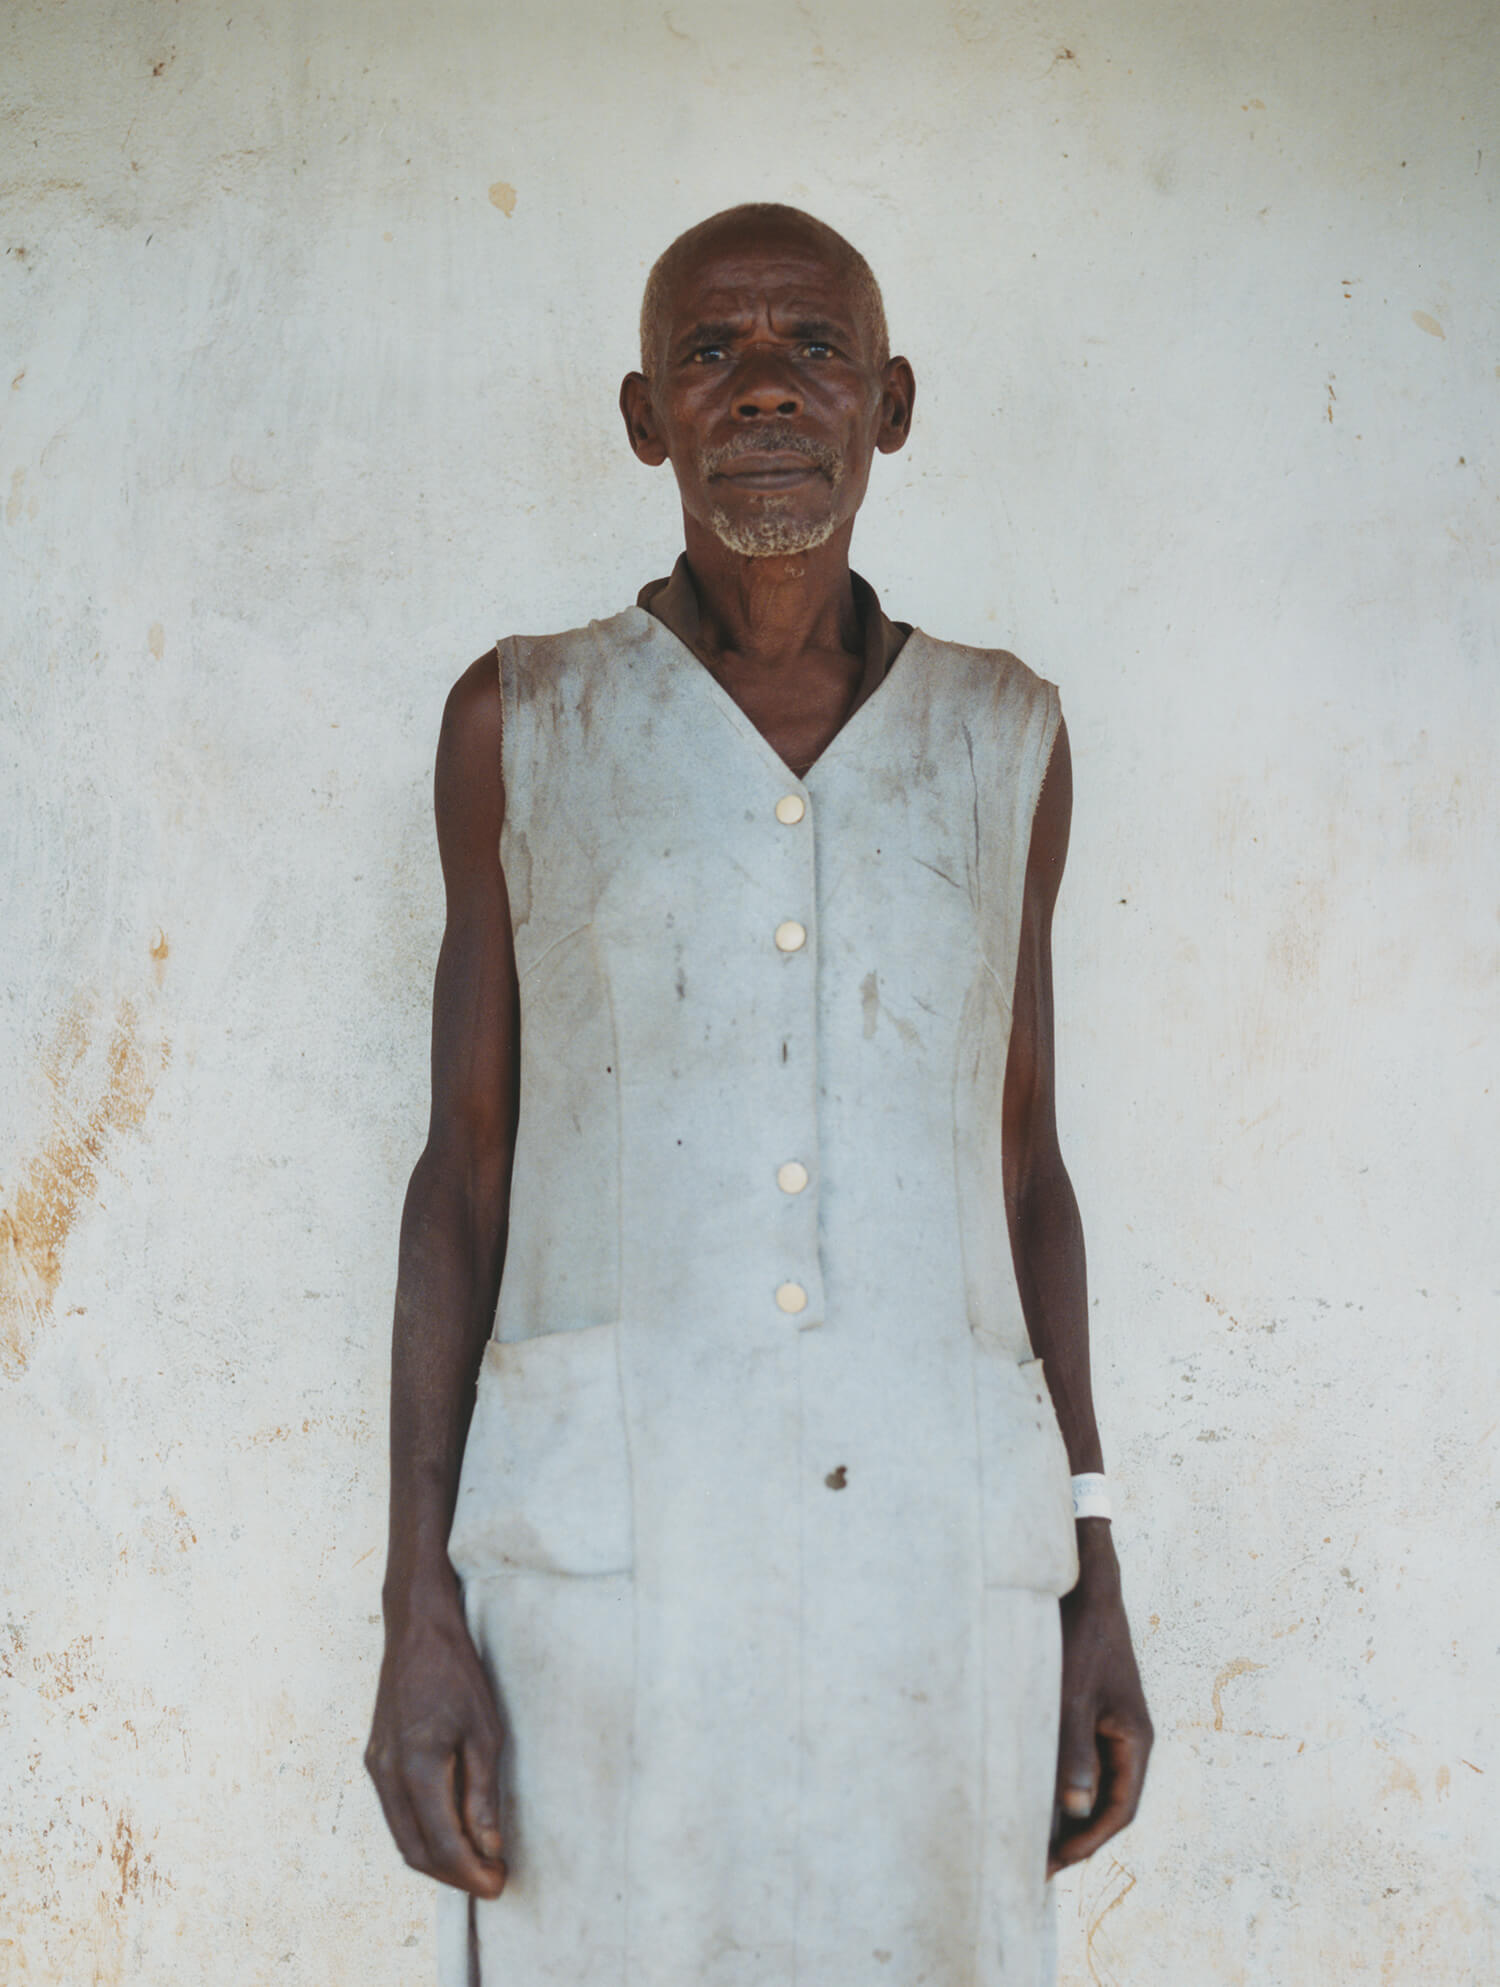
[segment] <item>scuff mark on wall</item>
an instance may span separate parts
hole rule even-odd
[[[1397,1793],[1410,1795],[1420,1807],[1423,1798],[1421,1786],[1416,1774],[1407,1762],[1390,1753],[1389,1748],[1377,1740],[1377,1749],[1390,1757],[1390,1769],[1387,1779],[1376,1795],[1378,1800],[1384,1800]]]
[[[372,1432],[369,1416],[362,1414],[331,1414],[302,1417],[299,1430],[303,1436],[326,1430],[342,1440],[361,1442],[369,1440]],[[237,1438],[234,1446],[238,1449],[268,1446],[292,1440],[296,1432],[292,1423],[282,1423],[260,1429],[245,1437]]]
[[[1092,1987],[1113,1987],[1116,1978],[1099,1947],[1100,1933],[1106,1919],[1123,1904],[1138,1883],[1135,1873],[1111,1855],[1104,1870],[1092,1873],[1095,1880],[1087,1885],[1087,1897],[1081,1891],[1078,1903],[1080,1915],[1088,1920],[1083,1945],[1084,1957]]]
[[[138,1007],[127,998],[117,1004],[100,1071],[89,1054],[94,1034],[93,1002],[80,998],[69,1007],[41,1064],[51,1095],[52,1131],[7,1188],[0,1206],[0,1368],[14,1378],[25,1370],[37,1334],[47,1321],[61,1276],[64,1246],[81,1212],[97,1195],[100,1173],[115,1138],[141,1126],[167,1056],[166,1045],[143,1049]]]
[[[32,1843],[31,1892],[41,1907],[34,1915],[62,1932],[65,1927],[56,1907],[63,1896],[79,1900],[67,1923],[66,1974],[61,1969],[36,1976],[18,1949],[0,1944],[8,1958],[20,1958],[23,1978],[64,1978],[90,1982],[93,1987],[115,1987],[136,1977],[127,1959],[133,1930],[143,1904],[153,1896],[178,1889],[172,1877],[158,1866],[155,1848],[160,1831],[145,1828],[130,1807],[87,1793],[64,1799]]]
[[[1224,1731],[1224,1715],[1222,1699],[1223,1688],[1231,1681],[1242,1675],[1266,1668],[1265,1664],[1242,1657],[1233,1660],[1218,1673],[1212,1687],[1212,1699],[1214,1711],[1213,1728],[1216,1732]]]

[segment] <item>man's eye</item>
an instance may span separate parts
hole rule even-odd
[[[695,363],[708,363],[726,357],[725,348],[719,345],[706,345],[695,349],[691,357]]]
[[[829,342],[821,340],[809,340],[804,343],[804,350],[809,356],[818,357],[832,357],[834,349]]]

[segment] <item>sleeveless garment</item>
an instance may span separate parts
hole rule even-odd
[[[449,1549],[508,1730],[502,1769],[507,1890],[491,1904],[444,1891],[440,1943],[445,1987],[1030,1987],[1050,1977],[1043,1877],[1055,1771],[1060,1639],[1057,1599],[1077,1577],[1067,1458],[1018,1302],[1002,1187],[1002,1102],[1030,825],[1058,725],[1057,692],[1009,655],[937,642],[918,629],[807,774],[798,780],[692,652],[639,605],[581,631],[501,642],[506,809],[502,843],[521,989],[521,1089],[509,1232],[496,1329],[482,1366]]]

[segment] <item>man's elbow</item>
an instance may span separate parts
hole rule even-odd
[[[451,1116],[433,1125],[412,1173],[407,1194],[408,1214],[419,1211],[430,1219],[455,1221],[461,1227],[488,1232],[502,1228],[508,1203],[513,1143],[499,1124],[476,1121],[467,1114]]]
[[[1070,1226],[1078,1221],[1078,1207],[1071,1179],[1054,1139],[1046,1150],[1034,1154],[1007,1187],[1007,1210],[1013,1234],[1040,1241],[1057,1231],[1059,1226]]]

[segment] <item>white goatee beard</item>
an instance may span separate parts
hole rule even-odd
[[[723,546],[740,557],[761,558],[800,554],[818,548],[829,540],[837,528],[836,515],[798,521],[787,514],[786,500],[767,495],[752,519],[735,520],[724,508],[716,506],[710,514],[710,525]],[[815,464],[828,481],[831,505],[844,477],[844,463],[832,445],[801,433],[789,422],[778,421],[760,425],[723,445],[699,452],[699,473],[706,482],[747,456],[772,452],[796,454]]]
[[[715,507],[710,516],[711,527],[719,540],[731,553],[748,558],[763,558],[798,554],[817,549],[831,538],[838,525],[833,515],[818,519],[800,519],[772,514],[749,520],[735,520],[721,507]]]

